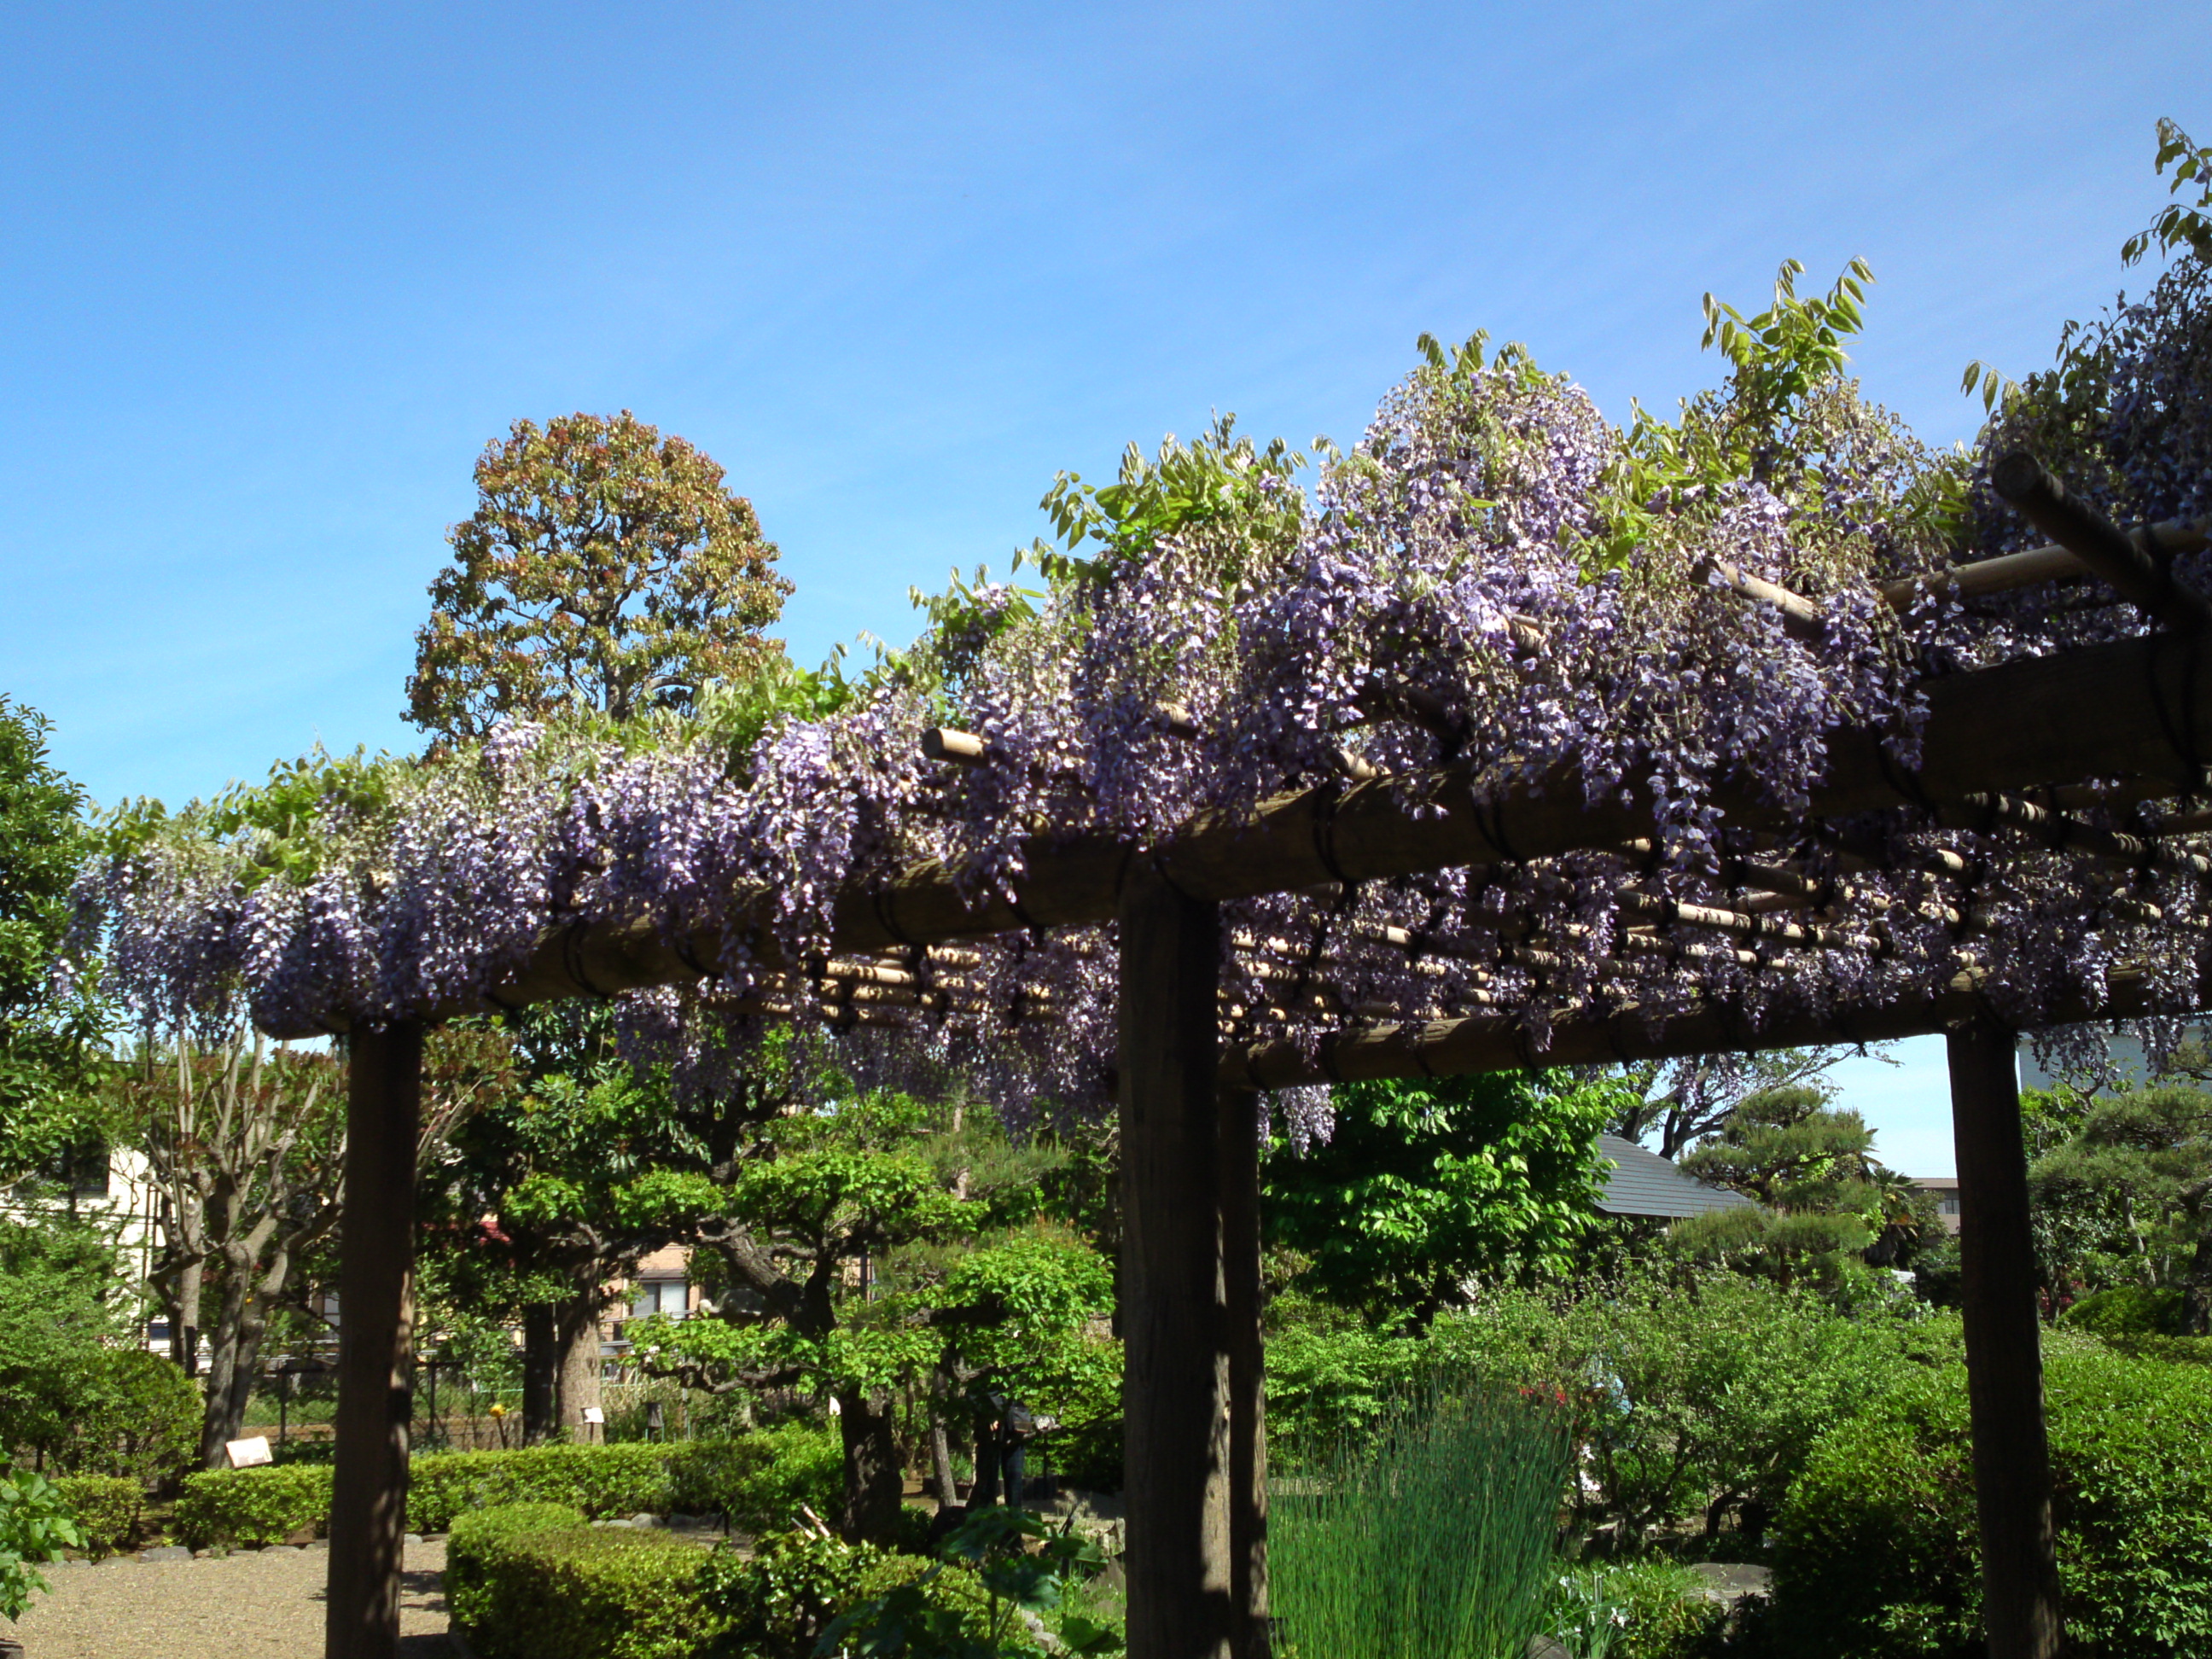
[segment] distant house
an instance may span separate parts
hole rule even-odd
[[[1674,1164],[1629,1140],[1607,1133],[1597,1137],[1597,1152],[1601,1165],[1610,1165],[1605,1175],[1604,1192],[1596,1206],[1601,1213],[1616,1216],[1680,1218],[1731,1209],[1757,1207],[1753,1200],[1736,1192],[1703,1182],[1684,1173]]]
[[[1911,1183],[1914,1188],[1934,1197],[1938,1215],[1946,1233],[1955,1236],[1960,1230],[1960,1183],[1955,1177],[1926,1177],[1915,1179]]]

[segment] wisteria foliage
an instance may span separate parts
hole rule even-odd
[[[1102,833],[1152,846],[1202,812],[1249,815],[1265,799],[1367,769],[1416,780],[1462,765],[1478,794],[1549,776],[1653,808],[1657,844],[1230,905],[1222,997],[1231,1040],[1314,1042],[1351,1024],[1485,1011],[1520,1022],[1539,1054],[1554,1018],[1631,1005],[1651,1024],[1720,999],[1748,1020],[1888,1000],[1975,970],[1999,1012],[2027,1025],[2127,963],[2183,1008],[2196,1000],[2205,894],[2182,875],[2118,872],[2009,836],[1938,830],[1911,810],[1850,825],[1853,862],[1821,825],[1754,846],[1713,805],[1719,783],[1799,808],[1838,726],[1881,730],[1901,763],[1913,762],[1924,678],[2140,631],[2135,612],[2077,587],[1890,610],[1875,584],[2029,538],[1978,496],[1968,549],[1936,509],[1958,480],[1846,380],[1823,380],[1750,475],[1638,503],[1656,527],[1618,565],[1589,557],[1615,512],[1624,438],[1578,387],[1513,352],[1463,351],[1423,365],[1390,392],[1355,450],[1328,458],[1310,499],[1279,461],[1222,438],[1212,454],[1243,507],[1189,512],[1028,597],[1003,584],[963,588],[914,650],[886,660],[836,712],[787,718],[738,744],[706,720],[592,730],[516,724],[434,761],[391,763],[373,807],[334,794],[301,827],[211,832],[191,814],[119,843],[79,882],[80,942],[103,953],[107,986],[150,1024],[222,1023],[242,998],[265,1028],[299,1032],[477,1006],[553,928],[646,918],[702,958],[698,985],[630,999],[629,1039],[709,1088],[766,1018],[820,1025],[846,1076],[910,1085],[962,1076],[1015,1120],[1097,1106],[1114,1066],[1113,929],[1008,936],[963,947],[957,1012],[865,1022],[822,1000],[831,897],[936,860],[979,890],[1006,886],[1055,839]],[[2100,338],[2101,413],[2065,415],[2100,498],[2136,518],[2204,510],[2212,484],[2212,315],[2204,268],[2186,260]],[[1730,905],[1735,861],[1755,853],[1834,882],[1818,918],[1868,948],[1629,954],[1623,891]],[[1796,590],[1822,606],[1826,631],[1809,643],[1710,577],[1714,558]],[[939,722],[982,737],[989,759],[970,769],[926,762],[918,732]],[[1325,1090],[1288,1102],[1293,1133],[1326,1129]],[[2034,412],[2018,404],[1992,422],[1989,447],[2015,441]],[[1725,390],[1684,410],[1684,426],[1731,418]],[[2131,805],[2102,821],[2141,829],[2161,809]],[[1963,877],[1927,868],[1938,847],[1965,854]]]

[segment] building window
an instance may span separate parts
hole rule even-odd
[[[659,1314],[675,1318],[684,1318],[688,1312],[688,1291],[685,1281],[680,1279],[641,1280],[636,1285],[630,1312],[631,1318],[645,1318]]]
[[[1957,1215],[1960,1212],[1960,1200],[1955,1194],[1942,1198],[1939,1206],[1939,1212],[1943,1215]]]

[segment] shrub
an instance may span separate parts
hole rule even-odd
[[[2178,1287],[2124,1285],[2108,1288],[2083,1297],[2065,1311],[2064,1322],[2106,1338],[2149,1335],[2179,1335],[2184,1334],[2184,1292]]]
[[[767,1455],[758,1466],[728,1490],[726,1501],[719,1507],[727,1514],[732,1526],[756,1534],[782,1530],[796,1523],[802,1504],[834,1523],[845,1501],[842,1447],[837,1430],[791,1422],[761,1431],[749,1438],[762,1443]]]
[[[1791,1492],[1777,1527],[1775,1630],[1783,1650],[1808,1656],[1962,1656],[1979,1652],[1980,1587],[1964,1368],[1953,1364],[1820,1438]],[[2059,1340],[2046,1352],[2046,1391],[2065,1619],[2074,1650],[2091,1659],[2180,1659],[2212,1650],[2212,1475],[2202,1451],[2212,1434],[2212,1373],[2201,1367],[2135,1358]]]
[[[590,1519],[665,1512],[672,1506],[669,1465],[677,1447],[662,1444],[625,1443],[612,1445],[548,1444],[511,1451],[433,1454],[415,1458],[411,1464],[407,1523],[412,1531],[444,1532],[465,1510],[523,1503],[570,1504]]]
[[[701,1593],[702,1573],[715,1552],[665,1532],[584,1527],[486,1536],[470,1545],[470,1591],[476,1622],[465,1632],[481,1659],[688,1659],[717,1633],[718,1624]]]
[[[0,1620],[20,1620],[34,1595],[50,1590],[52,1586],[37,1568],[60,1561],[64,1547],[82,1546],[82,1535],[63,1495],[43,1476],[27,1468],[0,1472]]]
[[[1547,1620],[1548,1632],[1574,1659],[1694,1659],[1717,1651],[1728,1616],[1726,1607],[1705,1595],[1705,1580],[1691,1568],[1670,1561],[1650,1558],[1574,1571],[1559,1579]]]
[[[1066,1425],[1038,1437],[1043,1459],[1048,1460],[1056,1479],[1066,1488],[1102,1492],[1121,1492],[1124,1481],[1124,1419],[1117,1413]],[[1273,1418],[1273,1401],[1270,1400],[1270,1416]]]
[[[1270,1494],[1271,1602],[1292,1645],[1304,1656],[1359,1655],[1364,1659],[1420,1659],[1443,1653],[1466,1659],[1518,1659],[1541,1626],[1552,1580],[1555,1516],[1572,1465],[1563,1424],[1548,1413],[1518,1403],[1431,1389],[1397,1404],[1370,1434],[1350,1437]]]
[[[1652,1532],[1703,1517],[1714,1526],[1733,1507],[1753,1533],[1781,1500],[1819,1433],[1960,1351],[1956,1320],[1882,1310],[1847,1317],[1813,1293],[1725,1272],[1692,1277],[1637,1275],[1565,1304],[1540,1292],[1500,1291],[1472,1313],[1437,1320],[1427,1343],[1431,1364],[1462,1368],[1504,1383],[1564,1395],[1575,1415],[1577,1437],[1588,1449],[1588,1485],[1577,1492],[1577,1516],[1585,1526],[1611,1525],[1632,1549]]]
[[[151,1486],[182,1469],[196,1452],[204,1407],[198,1389],[172,1359],[137,1348],[104,1349],[86,1364],[74,1382],[70,1407],[59,1440],[50,1449],[50,1466],[67,1473],[123,1477]]]
[[[861,1595],[866,1573],[886,1557],[869,1544],[855,1546],[799,1529],[766,1539],[750,1559],[718,1551],[703,1569],[701,1583],[705,1604],[739,1653],[761,1655],[763,1659],[810,1659],[830,1622]]]
[[[472,1642],[482,1643],[479,1632],[487,1622],[491,1601],[489,1560],[509,1540],[528,1534],[581,1528],[586,1517],[572,1505],[537,1503],[505,1504],[469,1513],[456,1519],[448,1541],[443,1584],[453,1622]]]
[[[105,1475],[61,1476],[55,1483],[76,1518],[84,1538],[82,1547],[87,1553],[96,1558],[118,1553],[134,1534],[143,1503],[143,1490],[136,1480]]]
[[[180,1540],[194,1547],[259,1546],[276,1542],[301,1529],[325,1530],[331,1498],[332,1472],[329,1467],[304,1465],[198,1472],[185,1476],[170,1523]]]
[[[967,1567],[907,1554],[883,1556],[860,1574],[858,1587],[842,1611],[845,1627],[829,1635],[858,1638],[857,1651],[886,1651],[872,1644],[895,1629],[906,1634],[906,1650],[932,1655],[992,1656],[992,1659],[1030,1659],[1044,1652],[1012,1603],[994,1600],[981,1576]]]

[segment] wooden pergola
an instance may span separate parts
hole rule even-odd
[[[1126,1356],[1128,1648],[1132,1659],[1260,1659],[1267,1651],[1265,1443],[1259,1286],[1259,1091],[1338,1080],[1427,1076],[1944,1033],[1948,1042],[1962,1209],[1966,1345],[1990,1644],[1994,1659],[2051,1659],[2063,1647],[2014,1031],[1986,969],[1963,957],[1947,984],[1907,995],[1778,1016],[1712,997],[1656,1021],[1628,999],[1560,1010],[1539,1042],[1522,1009],[1501,1005],[1440,1018],[1352,1019],[1327,1036],[1252,1037],[1249,1020],[1224,1025],[1224,947],[1299,997],[1307,988],[1267,939],[1224,933],[1224,902],[1648,844],[1658,831],[1647,808],[1611,795],[1595,805],[1565,776],[1480,794],[1471,773],[1447,769],[1329,784],[1270,802],[1249,817],[1197,821],[1155,849],[1039,836],[1011,890],[975,896],[934,865],[836,897],[826,957],[778,963],[766,931],[749,942],[785,977],[755,994],[758,1012],[775,1016],[824,996],[855,1024],[958,1022],[978,1011],[974,943],[997,934],[1115,923],[1118,929],[1118,1087],[1126,1238],[1121,1288]],[[1834,866],[1874,857],[1838,822],[1902,807],[1939,824],[2104,861],[2117,870],[2212,875],[2191,839],[2212,823],[2189,806],[2208,792],[2199,731],[2212,733],[2212,665],[2201,660],[2212,607],[2172,579],[2172,555],[2206,545],[2206,522],[2120,532],[2027,463],[2000,470],[1999,485],[2053,544],[1884,590],[1900,609],[1929,585],[1979,593],[2054,580],[2101,580],[2161,625],[2148,635],[1929,680],[1918,766],[1899,767],[1877,731],[1832,732],[1827,769],[1802,811],[1784,814],[1750,789],[1719,800],[1729,825],[1821,839],[1821,869],[1778,858],[1739,865],[1726,906],[1624,894],[1623,968],[1666,971],[1717,951],[1752,963],[1870,942],[1831,921]],[[484,1000],[352,1036],[337,1446],[328,1608],[329,1659],[393,1659],[407,1477],[414,1166],[423,1025],[445,1016],[699,981],[727,939],[670,936],[650,920],[563,929]],[[2178,1011],[2146,975],[2119,971],[2099,994],[2039,1013],[2044,1024]],[[1796,627],[1819,626],[1817,605],[1725,569],[1716,579]],[[2094,821],[2103,807],[2179,800],[2142,834]],[[927,746],[948,763],[988,763],[987,744],[942,731]],[[1416,957],[1437,944],[1401,928],[1384,942]]]

